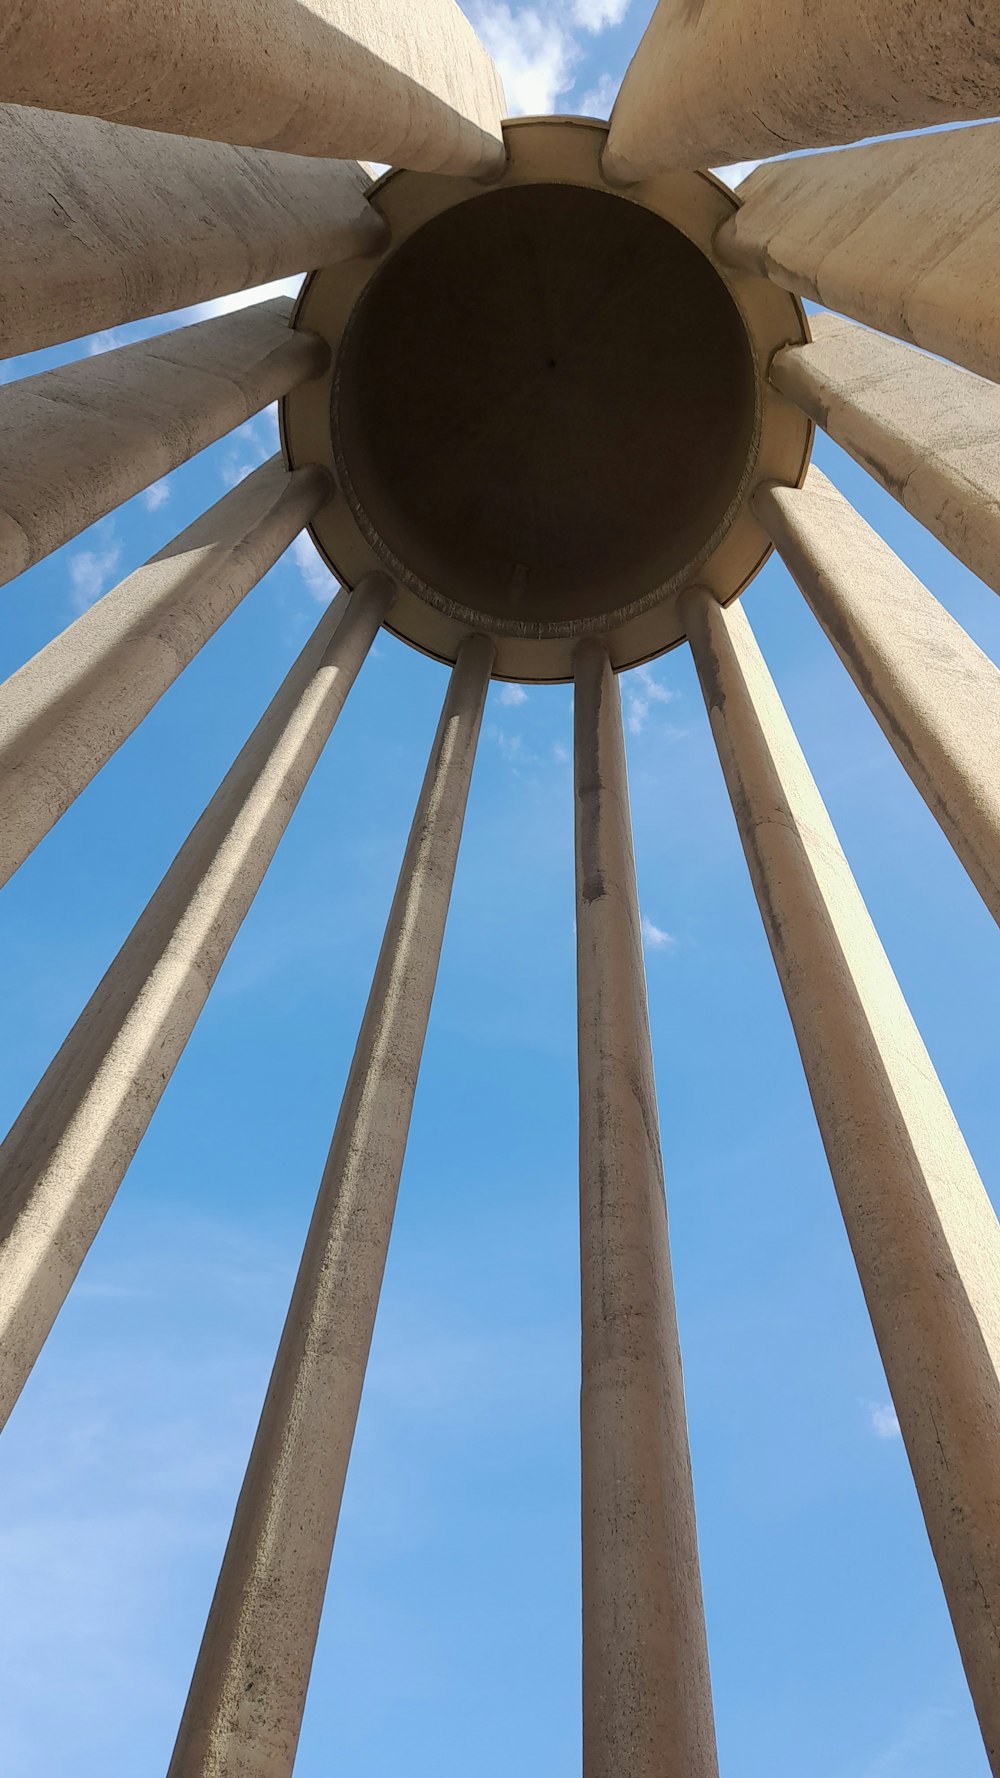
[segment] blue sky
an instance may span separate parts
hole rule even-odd
[[[579,1771],[578,1330],[571,706],[567,689],[492,688],[296,1777],[425,1778],[576,1778]],[[384,637],[363,672],[75,1291],[0,1445],[0,1688],[5,1725],[4,1778],[158,1778],[165,1770],[334,1120],[445,681],[446,670]],[[683,649],[623,680],[638,864],[723,1778],[987,1778],[987,1766],[691,664]],[[263,708],[331,592],[307,546],[285,558],[247,600],[4,891],[1,1093],[6,1122],[14,1117]],[[903,986],[989,1188],[997,1192],[996,1046],[983,1010],[1000,1002],[1000,950],[991,920],[780,565],[769,565],[745,603]],[[5,589],[4,677],[274,447],[274,417],[265,414]],[[471,11],[503,65],[512,109],[604,110],[645,20],[639,0],[510,8],[484,3]],[[1000,603],[824,439],[815,458],[994,659],[1000,652]],[[89,350],[83,343],[3,367],[8,379]]]

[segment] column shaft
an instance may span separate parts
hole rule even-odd
[[[0,687],[0,885],[4,884],[220,626],[330,496],[330,480],[319,467],[289,473],[278,455],[247,478],[144,565],[107,594]]]
[[[821,427],[951,551],[994,590],[1000,593],[1000,387],[837,316],[822,313],[810,316],[811,344],[784,348],[771,362],[770,381]]]
[[[1000,673],[960,626],[819,471],[811,467],[802,489],[769,487],[757,495],[755,511],[903,765],[942,828],[995,918],[1000,922]]]
[[[185,140],[88,118],[16,106],[0,106],[0,209],[5,247],[0,269],[0,357],[17,354],[275,280],[373,250],[383,238],[386,227],[364,196],[371,181],[359,166]]]
[[[10,0],[0,28],[0,99],[188,136],[328,158],[367,158],[428,171],[476,174],[502,168],[503,92],[493,64],[454,0],[420,0],[418,28],[402,0],[180,0],[75,0],[72,32],[66,29],[65,0]]]
[[[390,583],[375,575],[330,607],[194,829],[0,1149],[0,1426],[5,1422],[108,1209],[195,1024],[391,600]]]
[[[1000,1228],[881,945],[740,605],[724,610],[698,589],[686,601],[688,634],[761,912],[793,1024],[824,1143],[994,1774],[1000,1767]]]
[[[717,1778],[717,1763],[680,1351],[676,1326],[619,693],[606,650],[591,640],[577,650],[575,680],[577,940],[579,1021],[582,1340],[581,1441],[582,1445],[584,1776],[600,1778]]]
[[[1000,263],[1000,209],[995,198],[1000,177],[1000,123],[891,141],[772,163],[757,170],[740,188],[741,208],[717,233],[716,246],[722,262],[758,272],[790,291],[959,363],[985,377],[1000,380],[1000,305],[986,268]]]
[[[24,379],[6,387],[0,417],[0,584],[9,580],[298,384],[325,369],[329,349],[315,336],[288,328],[292,304],[282,297]]]
[[[837,146],[863,138],[996,115],[1000,22],[993,0],[866,0],[863,6],[792,0],[762,10],[757,0],[700,0],[696,8],[660,0],[627,73],[612,115],[608,163],[615,176],[635,179],[667,168],[716,166],[786,153],[791,149]]]
[[[478,635],[463,642],[442,711],[306,1245],[171,1764],[168,1778],[228,1778],[237,1771],[258,1778],[288,1778],[292,1770],[388,1246],[423,1043],[433,994],[493,651],[490,641]]]

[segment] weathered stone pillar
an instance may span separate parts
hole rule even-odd
[[[329,158],[367,158],[419,170],[475,174],[501,168],[504,154],[500,131],[505,102],[496,70],[455,0],[420,0],[419,16],[399,0],[171,0],[78,0],[68,31],[64,0],[10,0],[0,27],[0,99],[193,137]]]
[[[5,1422],[98,1230],[194,1026],[392,598],[391,584],[375,575],[328,609],[0,1149],[0,1426]]]
[[[882,947],[740,605],[722,609],[705,591],[695,590],[684,600],[688,633],[760,909],[787,1002],[825,1147],[994,1774],[1000,1771],[1000,1228]]]
[[[842,145],[863,138],[996,115],[1000,19],[993,0],[879,0],[815,6],[808,0],[787,0],[779,7],[761,8],[758,0],[699,0],[696,5],[660,0],[627,73],[612,114],[608,158],[613,177],[634,179],[672,167],[700,168],[783,154],[793,149]]]
[[[143,566],[130,575],[0,686],[0,885],[5,883],[192,659],[331,495],[331,483],[323,469],[311,468],[289,474],[278,455],[248,477]]]
[[[1000,671],[819,470],[811,468],[801,489],[772,486],[759,492],[753,507],[908,774],[931,809],[995,918],[1000,922]]]
[[[998,593],[1000,585],[1000,387],[835,315],[821,313],[810,316],[811,344],[784,348],[772,359],[771,382],[819,425],[945,546]]]
[[[10,579],[297,385],[326,368],[329,348],[315,336],[289,328],[290,300],[278,298],[12,383],[5,388],[0,415],[0,584]]]
[[[169,1772],[169,1778],[230,1778],[239,1771],[260,1778],[288,1778],[292,1770],[380,1290],[493,654],[489,639],[475,635],[462,644],[442,711],[307,1241]]]
[[[1000,380],[1000,304],[988,269],[1000,262],[1000,123],[978,126],[776,162],[757,170],[740,188],[741,208],[718,232],[715,245],[723,262],[759,272],[790,291],[959,363],[982,376]]]
[[[577,649],[575,676],[576,846],[580,1102],[584,1778],[717,1778],[717,1762],[681,1361],[674,1304],[619,693],[604,644],[589,639]]]
[[[357,164],[312,160],[166,136],[82,117],[15,106],[0,106],[0,208],[4,245],[0,268],[0,356],[11,356],[371,252],[386,237],[385,225],[363,195],[371,181]]]

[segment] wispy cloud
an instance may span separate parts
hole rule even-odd
[[[516,10],[502,0],[482,0],[473,15],[480,37],[499,67],[510,115],[548,114],[557,110],[559,99],[572,88],[575,68],[582,54],[566,14],[554,6],[520,8]]]
[[[274,281],[266,284],[225,295],[197,305],[184,315],[185,324],[222,315],[283,295],[296,296],[304,280],[301,274],[287,279]]]
[[[877,1438],[884,1440],[893,1440],[901,1437],[899,1422],[894,1408],[891,1402],[868,1404],[868,1412],[871,1427]]]
[[[68,569],[70,580],[70,598],[74,611],[81,613],[90,607],[111,584],[122,555],[122,544],[115,532],[112,521],[107,521],[95,528],[94,541],[90,547],[71,551],[68,557]]]
[[[623,677],[622,684],[624,692],[626,721],[630,733],[637,736],[643,732],[653,704],[665,705],[673,701],[675,694],[658,680],[649,664],[637,668]]]
[[[151,512],[161,509],[171,498],[171,489],[166,479],[160,479],[149,486],[141,496],[142,502],[146,509]]]
[[[605,73],[599,79],[595,85],[584,93],[579,100],[577,109],[581,115],[606,120],[610,115],[617,94],[619,83],[612,75]]]
[[[498,692],[498,700],[501,705],[508,707],[516,707],[525,704],[527,700],[527,693],[522,686],[515,684],[504,684]]]
[[[641,919],[641,928],[643,940],[646,948],[657,951],[670,952],[676,949],[677,941],[670,933],[659,927],[644,914]]]
[[[233,487],[279,449],[279,439],[276,404],[272,404],[229,434],[219,465],[219,472],[226,487]]]
[[[587,31],[594,34],[621,24],[629,9],[630,0],[574,0],[572,15],[575,21]]]
[[[763,164],[761,160],[748,160],[713,169],[717,176],[734,189],[740,185],[754,171]]]
[[[337,591],[337,583],[327,565],[320,556],[307,532],[300,532],[291,545],[292,558],[310,595],[318,604],[328,605]]]

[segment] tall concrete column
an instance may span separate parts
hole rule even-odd
[[[5,1423],[138,1146],[392,599],[392,584],[376,574],[328,609],[0,1149],[0,1427]]]
[[[289,474],[278,455],[248,477],[143,566],[130,575],[0,686],[0,885],[4,884],[225,620],[328,499],[332,486],[324,470],[314,467]]]
[[[771,486],[758,493],[753,507],[911,779],[935,816],[995,918],[1000,922],[1000,671],[819,470],[810,467],[802,489]]]
[[[1000,1227],[884,952],[740,604],[722,609],[708,593],[697,589],[684,600],[689,638],[755,890],[796,1036],[821,1132],[994,1775],[1000,1772]]]
[[[12,383],[5,388],[0,415],[0,584],[10,579],[275,400],[327,367],[328,347],[314,335],[289,328],[292,303],[280,297]]]
[[[779,350],[771,364],[770,381],[832,437],[909,512],[990,587],[1000,593],[1000,386],[837,316],[821,313],[810,316],[811,343]]]
[[[475,635],[462,643],[435,737],[306,1245],[173,1756],[168,1778],[288,1778],[292,1771],[395,1208],[421,1054],[428,1021],[493,653],[489,639]]]
[[[696,5],[660,0],[627,72],[612,115],[608,149],[608,169],[615,177],[635,179],[664,169],[711,167],[925,127],[996,116],[1000,18],[993,0],[828,0],[820,7],[807,0],[784,0],[780,7],[761,8],[758,0],[699,0]]]
[[[582,1327],[581,1457],[582,1463],[584,1778],[715,1778],[718,1772],[681,1360],[675,1314],[619,693],[604,644],[588,639],[575,656],[575,734]]]
[[[5,246],[0,268],[0,357],[23,353],[150,315],[156,315],[372,251],[386,238],[385,224],[364,196],[371,180],[357,164],[314,160],[167,136],[92,119],[17,106],[0,106],[0,226]]]
[[[500,127],[505,108],[498,73],[455,0],[420,0],[419,14],[404,0],[170,0],[75,0],[72,31],[66,28],[65,0],[9,0],[0,27],[0,99],[198,138],[329,158],[366,158],[432,172],[477,173],[501,169],[504,156]]]
[[[1000,123],[778,161],[758,169],[740,188],[741,207],[715,236],[721,261],[763,274],[787,290],[963,365],[979,375],[1000,381],[1000,305],[989,269],[1000,263]]]

